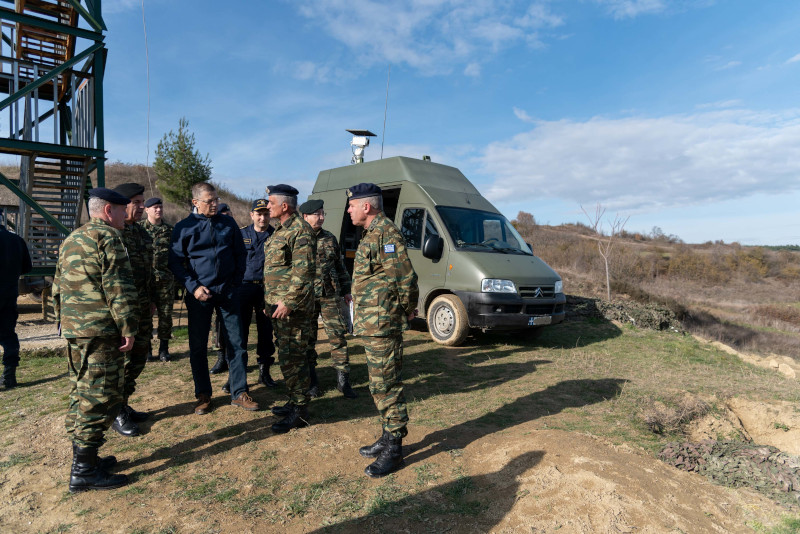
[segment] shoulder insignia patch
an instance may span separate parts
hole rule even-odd
[[[391,253],[395,253],[395,245],[393,244],[387,244],[383,246],[384,250],[384,253],[387,254]]]
[[[304,237],[298,240],[297,243],[298,246],[303,246],[307,244],[308,243],[308,239]]]

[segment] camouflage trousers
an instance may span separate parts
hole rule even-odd
[[[123,401],[124,367],[124,354],[118,350],[122,342],[120,337],[107,338],[68,338],[68,371],[70,382],[69,403],[65,423],[66,430],[74,444],[83,447],[100,447],[104,442],[104,434],[118,413]]]
[[[401,375],[403,355],[403,343],[402,332],[395,335],[383,337],[364,336],[360,338],[364,345],[369,375],[369,389],[382,420],[383,429],[396,437],[403,437],[407,435],[408,416]]]
[[[155,287],[155,299],[158,321],[158,327],[157,336],[159,340],[170,340],[172,336],[172,327],[173,329],[172,315],[174,300],[174,281],[170,279],[166,280],[154,281]]]
[[[322,315],[323,323],[331,349],[330,353],[333,364],[336,370],[350,373],[347,344],[345,337],[346,327],[336,298],[323,297],[315,300],[315,308],[308,327],[309,335],[309,343],[306,351],[306,355],[309,365],[317,366],[317,357],[316,346],[318,335],[318,317]]]
[[[139,326],[134,341],[134,345],[132,349],[125,353],[124,386],[124,403],[127,404],[128,400],[135,390],[136,380],[141,374],[152,351],[152,341],[153,321],[149,302],[139,302],[140,311],[138,317],[138,322]]]
[[[305,350],[308,344],[308,320],[306,314],[295,318],[296,310],[287,319],[271,319],[275,336],[279,364],[284,378],[285,384],[289,392],[291,402],[296,405],[301,406],[308,404],[309,398],[306,393],[310,387],[310,378],[308,365],[305,355]]]

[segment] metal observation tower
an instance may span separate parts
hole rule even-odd
[[[26,240],[34,266],[33,276],[53,275],[58,253],[58,248],[64,237],[78,226],[88,189],[92,187],[90,173],[96,171],[97,186],[104,186],[103,75],[107,51],[104,44],[105,25],[101,15],[101,0],[0,0],[0,146],[0,152],[21,157],[19,177],[0,174],[0,185],[9,189],[19,200],[18,212],[8,208],[8,227]]]

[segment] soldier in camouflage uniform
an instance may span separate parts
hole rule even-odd
[[[315,306],[309,326],[310,337],[306,355],[309,367],[311,381],[310,396],[315,397],[320,395],[316,371],[317,359],[316,345],[318,328],[317,319],[321,314],[331,348],[331,358],[337,371],[337,388],[347,398],[357,398],[357,394],[352,389],[349,379],[349,361],[347,345],[345,337],[346,326],[341,313],[340,303],[343,299],[349,304],[352,300],[350,293],[350,275],[346,268],[336,237],[330,232],[321,228],[325,219],[323,200],[310,200],[299,207],[299,211],[315,232],[317,239],[317,258],[316,279],[314,283]]]
[[[52,291],[56,320],[60,322],[60,332],[68,341],[68,368],[70,380],[69,406],[64,426],[73,443],[73,461],[69,486],[71,492],[120,487],[128,482],[126,475],[111,475],[106,471],[116,463],[115,457],[97,458],[98,449],[104,442],[104,434],[123,404],[125,353],[133,349],[139,312],[132,270],[120,233],[126,216],[127,198],[104,188],[90,189],[89,211],[90,221],[70,234],[61,245]]]
[[[264,287],[266,308],[271,315],[276,341],[279,362],[290,397],[289,402],[284,406],[273,408],[273,414],[285,416],[282,420],[272,425],[273,432],[282,433],[307,425],[310,378],[305,353],[308,342],[308,321],[314,309],[314,282],[316,271],[316,238],[310,226],[297,215],[296,211],[298,191],[291,186],[281,184],[267,187],[269,216],[279,222],[274,232],[265,243]]]
[[[348,189],[348,212],[354,225],[365,229],[356,253],[352,288],[354,304],[354,335],[360,336],[364,344],[370,379],[370,391],[383,421],[383,434],[374,444],[360,448],[359,453],[366,457],[378,458],[364,470],[369,477],[382,477],[403,466],[402,438],[406,436],[408,418],[401,376],[403,349],[403,330],[407,329],[409,321],[415,317],[419,293],[416,274],[407,253],[403,237],[394,224],[383,214],[381,189],[373,184],[362,183]]]
[[[162,220],[163,204],[161,198],[153,197],[144,202],[147,218],[140,223],[152,240],[153,248],[153,271],[154,301],[158,317],[158,327],[157,334],[160,342],[157,357],[150,355],[148,361],[170,362],[169,344],[172,334],[172,316],[175,286],[174,277],[168,266],[170,240],[173,227]]]
[[[132,201],[126,206],[127,215],[122,233],[122,239],[128,253],[133,271],[138,308],[138,329],[133,349],[126,353],[125,370],[125,382],[123,406],[111,427],[120,434],[127,437],[138,436],[140,432],[137,423],[149,419],[149,414],[132,409],[128,404],[128,400],[135,390],[136,380],[143,370],[152,351],[152,317],[155,310],[152,279],[153,267],[153,250],[152,241],[146,230],[138,222],[144,213],[144,187],[135,183],[123,183],[112,190]]]

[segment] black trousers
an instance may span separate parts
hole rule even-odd
[[[17,367],[19,362],[19,355],[20,345],[15,329],[18,317],[17,302],[17,295],[8,295],[4,296],[0,296],[0,345],[3,349],[3,355],[2,362],[5,367]]]
[[[240,317],[242,324],[242,338],[246,347],[248,343],[249,329],[254,312],[258,338],[256,351],[259,363],[269,366],[275,362],[275,347],[273,339],[273,329],[271,321],[264,313],[265,306],[263,285],[244,282],[239,288],[239,297],[241,305]]]

